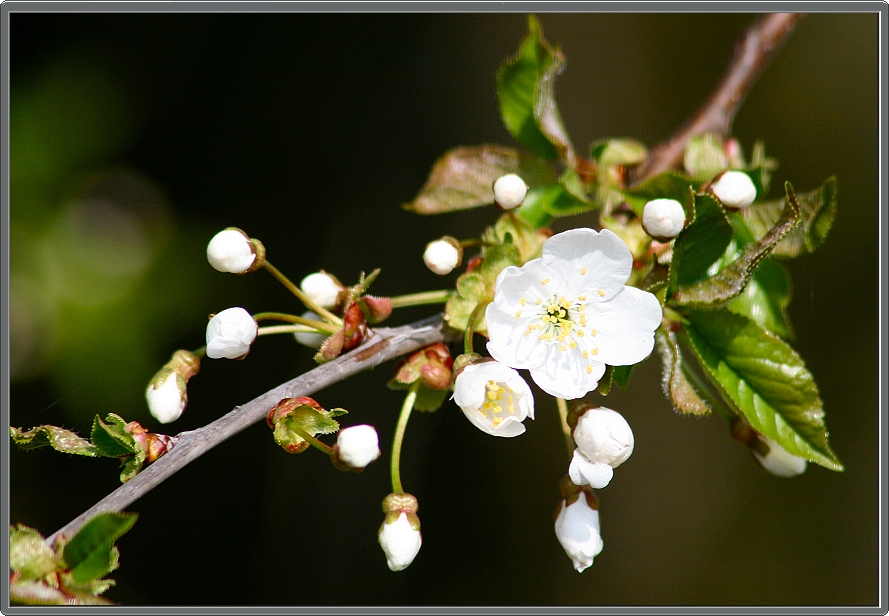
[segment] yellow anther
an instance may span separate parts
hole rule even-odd
[[[502,418],[498,417],[494,417],[492,421],[495,428],[497,426],[503,421]]]
[[[577,333],[578,337],[583,337],[584,335],[584,331],[582,330],[578,330]]]
[[[586,319],[585,315],[581,314],[580,317],[579,321],[581,326],[584,327],[586,326]]]
[[[570,340],[568,344],[569,348],[576,348],[576,343],[574,340]]]
[[[538,336],[538,340],[546,340],[548,335],[549,334],[545,333]]]
[[[545,285],[546,284],[550,282],[550,279],[548,278],[544,278],[546,279],[541,280],[541,284]]]
[[[543,301],[542,298],[538,298],[535,302],[535,305],[539,306],[542,302]]]
[[[515,318],[517,318],[517,319],[521,317],[521,310],[520,310],[515,313]]]
[[[590,332],[591,336],[595,337],[597,335],[598,331],[598,330],[594,328],[590,330]]]
[[[589,354],[587,350],[583,350],[582,353],[582,357],[587,359]]]
[[[592,366],[590,363],[588,366],[587,364],[586,371],[589,374],[593,373],[592,372]]]
[[[568,348],[564,345],[561,345],[558,347],[559,351],[566,351],[567,349]]]
[[[526,305],[526,301],[525,298],[521,298],[520,297],[519,302],[521,306],[525,306]]]
[[[602,290],[597,290],[597,294],[601,297],[604,297],[606,294],[606,292]]]
[[[578,301],[585,301],[587,299],[585,295],[581,295],[577,297]]]
[[[593,349],[589,352],[593,355],[597,355],[599,352],[600,351],[596,348],[597,349]]]
[[[587,272],[587,268],[585,267],[581,270],[580,274],[583,275],[585,275]]]

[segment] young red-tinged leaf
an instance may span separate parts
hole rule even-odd
[[[789,183],[785,185],[787,193],[784,210],[772,228],[758,241],[746,246],[738,257],[716,274],[698,282],[681,287],[670,297],[670,304],[675,306],[694,305],[713,305],[723,303],[739,295],[744,289],[761,261],[773,250],[776,245],[797,223],[800,211],[792,188]]]
[[[32,449],[49,446],[58,451],[65,453],[95,457],[101,455],[97,448],[89,441],[79,436],[72,431],[50,425],[43,425],[26,431],[15,427],[10,427],[10,435],[13,442],[24,449]]]
[[[62,556],[70,571],[73,581],[78,584],[86,584],[103,576],[117,567],[117,553],[114,542],[131,528],[139,515],[135,513],[108,513],[97,514],[83,526],[64,546]]]
[[[702,416],[709,415],[712,411],[710,407],[687,378],[682,355],[673,332],[658,330],[655,335],[657,348],[662,360],[662,384],[665,395],[676,411],[681,413]]]
[[[819,189],[795,195],[800,211],[800,224],[795,227],[777,244],[772,252],[773,256],[780,258],[791,258],[814,251],[823,243],[833,223],[837,206],[837,178],[829,177]],[[755,203],[741,212],[745,224],[756,237],[761,237],[773,227],[782,215],[785,204],[786,199]]]
[[[412,201],[403,205],[404,209],[421,214],[435,214],[467,209],[492,204],[494,200],[492,186],[495,180],[505,174],[516,173],[531,187],[550,184],[554,181],[556,175],[548,163],[536,156],[503,146],[486,144],[472,147],[459,147],[448,151],[435,163],[426,183]]]
[[[843,471],[843,466],[830,448],[821,400],[813,377],[795,351],[786,343],[751,320],[723,309],[689,310],[685,330],[692,348],[699,362],[728,404],[746,419],[756,431],[773,440],[793,455],[805,458],[832,470]]]
[[[543,38],[541,26],[534,16],[529,16],[529,32],[514,58],[507,60],[500,68],[497,78],[497,89],[502,119],[507,129],[521,144],[548,160],[559,158],[569,167],[573,167],[576,157],[555,102],[553,89],[555,78],[564,64],[564,58],[559,50],[550,46]]]

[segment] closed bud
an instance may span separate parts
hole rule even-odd
[[[333,456],[349,470],[359,472],[381,455],[377,433],[374,427],[369,425],[357,425],[340,430],[334,450]]]
[[[613,475],[613,470],[631,456],[634,446],[634,437],[629,425],[622,415],[610,409],[601,407],[589,409],[577,418],[572,434],[577,446],[569,467],[569,475],[572,481],[580,486],[588,484],[597,489],[607,486]]]
[[[561,489],[563,497],[555,517],[555,533],[560,543],[577,571],[581,572],[593,564],[594,558],[602,551],[604,544],[601,538],[597,498],[587,486],[578,487],[574,485],[574,490]],[[573,485],[569,482],[563,480],[562,484]]]
[[[333,309],[338,305],[341,293],[345,288],[335,277],[323,271],[319,271],[308,275],[300,282],[300,288],[313,302],[322,308],[327,309]]]
[[[379,530],[378,536],[379,542],[386,556],[388,567],[393,571],[399,571],[408,567],[413,561],[420,549],[422,542],[419,519],[416,513],[418,506],[417,500],[413,495],[405,493],[391,493],[383,500],[383,510],[386,515],[384,522]]]
[[[310,348],[318,349],[330,334],[326,333],[298,332],[294,332],[294,336],[297,342]],[[301,316],[305,319],[320,321],[321,317],[317,314],[311,311],[306,311]]]
[[[510,210],[516,208],[521,205],[528,191],[528,187],[520,176],[513,174],[507,174],[498,178],[493,184],[495,202],[502,210]]]
[[[753,203],[757,196],[756,188],[749,175],[740,171],[727,171],[717,176],[711,185],[710,190],[727,207],[740,209],[747,207]]]
[[[449,236],[445,236],[440,239],[429,243],[426,248],[423,256],[424,262],[429,269],[436,274],[444,276],[448,274],[461,264],[463,255],[463,251],[458,240]]]
[[[737,419],[732,423],[731,430],[732,437],[743,443],[751,452],[764,469],[775,476],[784,477],[792,477],[803,473],[807,467],[807,459],[792,454],[777,443],[757,432],[743,420]]]
[[[239,307],[232,307],[212,316],[208,324],[206,332],[206,353],[209,358],[243,359],[249,352],[252,344],[258,334],[258,325],[249,312]]]
[[[145,454],[145,462],[153,462],[166,453],[178,442],[178,437],[155,433],[151,433],[138,422],[134,421],[127,424],[125,427],[126,432],[132,434],[135,441]]]
[[[146,390],[146,399],[151,415],[160,422],[165,424],[174,421],[180,417],[187,403],[187,381],[200,370],[200,359],[192,353],[184,350],[177,350],[161,370],[154,376]]]
[[[422,384],[430,389],[437,390],[448,389],[451,381],[452,369],[454,362],[446,345],[442,343],[436,343],[411,354],[398,364],[394,381],[403,385],[408,385],[420,380]]]
[[[265,248],[259,240],[253,239],[236,227],[230,227],[218,233],[212,238],[207,247],[207,258],[212,267],[218,271],[238,274],[242,274],[260,269],[265,261]]]
[[[643,210],[642,225],[647,234],[660,241],[668,241],[678,235],[684,227],[686,220],[684,209],[680,203],[673,199],[662,198],[653,200],[646,203]]]
[[[391,299],[387,297],[377,297],[364,294],[358,302],[366,316],[368,323],[373,324],[380,323],[391,315],[393,308]]]

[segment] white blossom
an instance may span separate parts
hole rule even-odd
[[[207,258],[212,267],[218,271],[239,274],[246,272],[253,264],[256,258],[253,247],[248,236],[238,229],[228,228],[218,233],[212,238],[207,247]]]
[[[151,414],[161,423],[165,424],[174,421],[180,417],[183,412],[187,402],[186,387],[185,379],[175,371],[170,369],[164,371],[165,375],[161,373],[150,383],[146,391],[146,399]]]
[[[258,327],[256,322],[250,314],[244,308],[234,307],[222,311],[211,318],[208,324],[206,332],[206,353],[209,358],[224,358],[235,359],[245,355],[250,351],[250,346],[258,334]]]
[[[381,456],[379,445],[378,434],[373,426],[367,425],[357,425],[342,429],[339,433],[337,439],[337,454],[340,460],[351,468],[362,469]]]
[[[669,239],[678,235],[682,230],[686,221],[685,213],[681,204],[673,199],[662,198],[652,200],[646,203],[643,210],[642,223],[643,227],[648,234],[657,239]]]
[[[529,261],[521,267],[509,266],[500,273],[495,284],[495,297],[486,310],[487,331],[490,339],[486,347],[493,358],[515,369],[528,369],[534,381],[548,394],[567,399],[576,399],[595,389],[607,365],[634,365],[649,355],[654,347],[654,332],[661,322],[662,310],[657,298],[652,294],[624,284],[630,276],[633,259],[628,246],[610,230],[597,231],[581,227],[558,234],[544,242],[541,258]]]
[[[767,471],[774,475],[782,477],[790,477],[798,475],[804,472],[807,467],[807,459],[792,454],[772,440],[762,436],[758,437],[768,446],[769,452],[764,456],[754,449],[752,450],[756,458]]]
[[[569,506],[564,499],[555,523],[556,536],[578,572],[582,572],[592,564],[594,559],[602,550],[604,545],[600,534],[599,511],[590,508],[584,495],[580,494],[578,499]]]
[[[524,433],[525,427],[522,423],[527,416],[534,420],[533,395],[526,381],[513,369],[494,360],[467,365],[458,375],[455,381],[453,398],[471,423],[488,434],[505,437],[513,437]]]
[[[631,456],[634,446],[634,437],[629,425],[622,415],[610,409],[601,407],[588,410],[579,418],[573,432],[573,437],[577,446],[569,467],[569,476],[576,485],[588,484],[597,489],[607,486],[613,475],[613,470]]]
[[[459,266],[462,260],[462,251],[460,247],[456,242],[446,238],[442,238],[431,242],[427,245],[423,256],[424,262],[429,269],[436,274],[441,275],[446,275]]]
[[[718,177],[711,187],[713,194],[717,196],[724,205],[734,208],[744,208],[752,204],[756,198],[757,194],[755,186],[749,175],[740,171],[726,171]]]
[[[379,542],[386,556],[388,567],[393,571],[401,571],[410,565],[418,553],[422,543],[421,534],[419,528],[414,528],[410,521],[406,512],[402,511],[395,521],[390,523],[384,522],[379,531]]]
[[[513,174],[507,174],[498,178],[493,185],[493,189],[496,203],[503,209],[508,210],[518,207],[523,201],[528,191],[528,187],[520,176]]]
[[[334,308],[338,302],[338,295],[343,288],[340,283],[327,273],[321,272],[315,272],[304,277],[300,284],[300,289],[316,304],[322,308],[327,309]]]

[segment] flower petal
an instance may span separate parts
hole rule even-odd
[[[495,297],[495,303],[498,308],[507,314],[512,315],[519,311],[527,315],[536,314],[536,300],[544,301],[553,295],[561,282],[560,274],[546,266],[542,259],[534,259],[526,263],[521,267],[509,266],[500,272],[495,283],[496,292]]]
[[[563,286],[561,292],[566,295],[576,296],[586,294],[594,301],[612,296],[620,290],[629,277],[633,261],[631,252],[624,241],[607,229],[600,232],[586,228],[578,228],[555,235],[545,242],[542,252],[544,263],[552,270],[559,272],[570,284]],[[605,296],[595,293],[600,290],[604,292]]]
[[[662,309],[656,297],[652,294],[633,287],[627,286],[609,301],[589,305],[586,313],[588,325],[596,330],[595,343],[599,351],[596,359],[612,366],[630,365],[640,362],[650,354],[654,347],[654,332],[660,324],[662,316]]]
[[[537,367],[543,360],[548,346],[539,342],[536,331],[528,332],[528,326],[533,322],[532,318],[515,319],[515,315],[510,315],[498,309],[496,305],[492,303],[486,308],[486,317],[487,329],[490,339],[487,344],[487,348],[492,357],[500,362],[517,369]]]
[[[579,353],[560,352],[556,346],[547,346],[545,360],[535,367],[530,369],[531,376],[535,383],[544,391],[550,395],[563,398],[567,400],[580,398],[596,388],[599,380],[605,372],[605,365],[600,362],[583,359]]]

